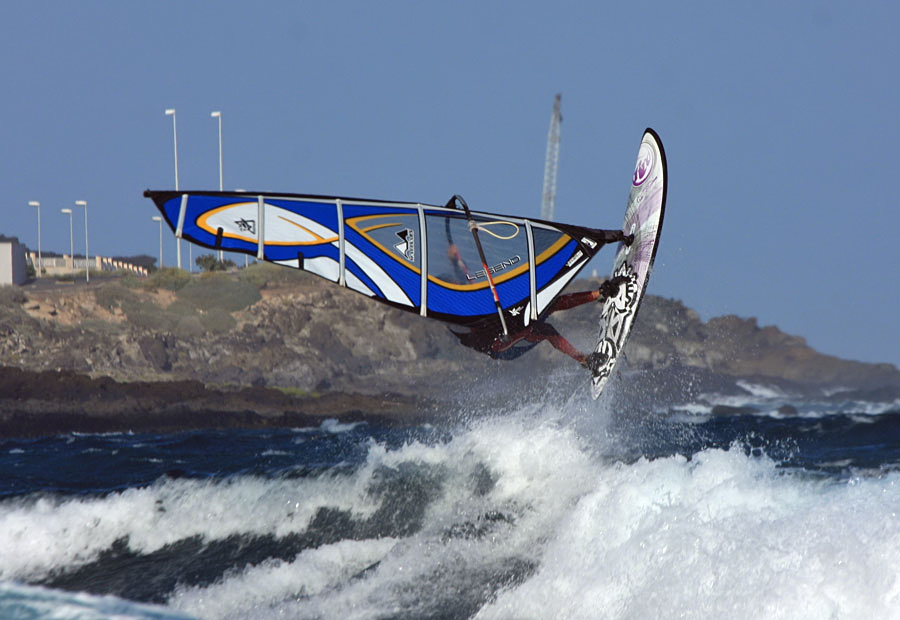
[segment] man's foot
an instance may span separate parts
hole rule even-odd
[[[603,282],[598,290],[599,295],[598,299],[602,300],[611,297],[616,297],[619,293],[620,287],[628,281],[627,276],[617,276]]]
[[[582,366],[590,370],[595,375],[598,373],[599,369],[605,365],[609,359],[609,356],[603,353],[595,351],[586,356],[585,359],[581,362]]]
[[[631,246],[634,241],[635,237],[634,233],[624,236],[623,241],[623,243],[627,246]]]

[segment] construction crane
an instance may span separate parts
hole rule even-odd
[[[555,201],[560,143],[560,132],[562,119],[561,112],[561,94],[556,94],[549,128],[546,154],[545,169],[543,185],[543,197],[541,211],[541,219],[551,222],[554,218]]]

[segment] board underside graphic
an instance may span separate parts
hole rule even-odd
[[[246,253],[266,261],[303,270],[397,308],[450,323],[503,333],[486,272],[475,246],[465,212],[454,207],[337,197],[255,192],[147,191],[177,237],[213,249]],[[488,270],[495,283],[505,321],[511,331],[521,330],[544,316],[552,302],[603,245],[602,231],[550,222],[471,211],[480,232]]]
[[[648,280],[656,253],[664,215],[667,185],[665,155],[659,138],[653,130],[647,129],[642,140],[634,172],[623,225],[625,235],[635,234],[634,240],[630,245],[620,243],[613,265],[611,277],[623,276],[628,279],[620,288],[617,295],[606,300],[601,312],[598,342],[595,351],[604,356],[605,363],[593,373],[591,392],[594,399],[598,398],[612,375],[619,357],[623,351],[648,284]]]

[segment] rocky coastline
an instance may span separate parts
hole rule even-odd
[[[566,399],[585,382],[584,373],[546,344],[513,362],[500,363],[461,346],[444,325],[387,307],[309,275],[269,265],[256,265],[230,273],[190,274],[177,270],[162,270],[145,280],[131,276],[92,279],[91,283],[32,284],[0,289],[0,436],[35,436],[68,432],[167,431],[215,428],[319,425],[326,418],[400,424],[440,420],[451,410],[489,410],[536,396]],[[759,327],[754,319],[726,316],[705,321],[679,301],[647,296],[627,351],[630,386],[621,407],[636,409],[688,401],[704,393],[732,394],[747,382],[775,386],[788,393],[825,398],[900,399],[900,371],[894,365],[853,362],[817,353],[801,339],[771,327]],[[584,350],[592,345],[595,316],[584,306],[554,317],[553,325]],[[598,286],[598,281],[578,281],[573,291]]]
[[[210,428],[260,428],[283,427],[299,428],[317,426],[330,417],[345,422],[369,421],[385,425],[421,423],[433,418],[436,404],[430,401],[397,394],[364,395],[335,392],[320,394],[292,393],[277,389],[251,386],[222,389],[207,386],[195,380],[116,382],[106,377],[94,378],[66,371],[30,371],[0,366],[0,437],[35,437],[65,433],[140,432],[162,433]]]

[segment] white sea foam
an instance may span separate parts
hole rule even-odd
[[[326,505],[364,515],[377,508],[361,489],[365,479],[327,476],[308,480],[272,480],[247,477],[221,481],[165,480],[150,487],[131,489],[101,498],[66,498],[48,497],[14,500],[0,504],[0,579],[22,579],[39,577],[54,569],[82,564],[92,560],[119,539],[126,538],[129,549],[143,553],[153,552],[168,544],[194,536],[210,541],[238,534],[271,534],[278,536],[304,531],[319,506]]]
[[[292,453],[282,450],[268,449],[260,453],[260,456],[288,456]]]
[[[697,401],[679,404],[670,409],[675,412],[686,415],[706,416],[712,412],[713,405],[723,405],[729,407],[756,409],[758,415],[778,418],[791,417],[817,418],[832,415],[855,413],[873,416],[900,411],[900,399],[880,402],[851,400],[837,401],[803,399],[799,400],[795,397],[773,395],[765,397],[747,394],[732,395],[713,393],[704,393],[699,396]],[[795,410],[785,414],[783,409],[786,405]]]
[[[679,456],[605,468],[592,491],[579,498],[556,530],[542,556],[540,570],[523,585],[508,590],[480,612],[480,618],[538,617],[679,618],[900,618],[900,476],[860,480],[851,486],[820,482],[780,474],[769,459],[746,457],[742,451],[707,450],[688,460]]]
[[[180,588],[171,598],[170,603],[172,607],[199,617],[232,618],[253,618],[270,610],[274,603],[318,595],[345,582],[379,561],[393,548],[397,541],[391,537],[376,540],[354,541],[347,540],[302,552],[292,562],[272,561],[251,568],[240,574],[226,577],[219,584],[206,588]]]
[[[520,419],[502,419],[479,424],[445,444],[429,445],[415,442],[392,452],[373,442],[365,468],[373,473],[380,468],[398,469],[408,464],[423,465],[443,474],[443,494],[429,505],[422,531],[380,549],[373,546],[377,541],[350,542],[338,552],[354,551],[367,561],[380,554],[379,563],[364,576],[340,587],[321,587],[332,582],[344,570],[330,562],[305,562],[321,553],[330,559],[336,551],[327,548],[302,553],[294,562],[246,571],[211,588],[176,594],[171,603],[180,609],[212,618],[251,617],[255,618],[310,617],[366,618],[390,615],[402,610],[412,617],[428,617],[434,605],[451,604],[468,588],[480,589],[485,576],[515,562],[538,562],[542,538],[556,530],[556,524],[570,510],[572,500],[588,492],[601,469],[574,432],[551,423],[525,427]],[[207,604],[207,594],[216,599],[224,591],[253,598],[252,612],[231,614],[229,605]],[[267,602],[259,599],[252,583],[267,570],[276,570],[285,587],[276,586]],[[300,600],[285,600],[285,595],[300,591],[314,594]],[[467,528],[484,528],[483,535],[469,536]],[[355,569],[366,563],[355,561],[350,565]],[[485,484],[483,476],[489,476],[494,483]],[[451,534],[456,526],[462,534]]]
[[[319,430],[332,433],[340,433],[350,431],[366,423],[361,421],[359,422],[351,422],[345,423],[333,418],[328,418],[323,420],[318,429],[306,428],[298,430],[301,432],[315,432],[315,430]]]
[[[705,403],[689,403],[673,408],[674,411],[688,415],[703,416],[709,416],[712,412],[712,406]]]
[[[759,618],[900,618],[900,477],[893,475],[853,480],[848,484],[787,474],[768,458],[747,456],[742,450],[705,450],[688,459],[680,456],[626,463],[608,461],[571,430],[550,423],[533,425],[509,418],[482,423],[440,446],[413,444],[393,452],[373,443],[369,460],[390,467],[415,461],[446,469],[445,493],[430,506],[424,529],[413,536],[375,549],[373,540],[304,553],[293,562],[248,570],[211,588],[195,590],[172,599],[179,608],[208,617],[319,617],[372,618],[399,613],[426,616],[442,604],[453,604],[487,575],[517,561],[531,563],[535,571],[491,600],[478,612],[481,618]],[[505,516],[476,537],[446,537],[456,523],[482,524],[488,510]],[[473,493],[472,476],[477,467],[486,467],[496,483],[484,494]],[[362,578],[336,586],[349,567],[351,571],[384,553],[379,564]],[[231,616],[222,600],[252,599],[252,608]],[[258,584],[269,574],[274,575],[270,592]],[[290,594],[301,590],[310,595],[297,599]],[[203,608],[192,602],[209,596]]]
[[[786,395],[784,391],[775,386],[754,384],[743,380],[738,380],[735,385],[737,385],[746,391],[753,397],[757,399],[761,399],[784,398]]]
[[[158,606],[138,604],[109,596],[93,596],[85,594],[64,592],[36,586],[28,586],[10,582],[0,582],[0,618],[9,619],[36,619],[41,618],[75,620],[190,620],[190,617]]]
[[[876,415],[891,412],[900,412],[900,398],[890,402],[879,403],[875,402],[856,401],[844,410],[862,413],[869,415]]]
[[[572,401],[567,410],[530,410],[473,424],[456,432],[450,441],[432,445],[414,441],[395,450],[371,440],[366,461],[352,474],[284,480],[244,477],[226,481],[165,480],[150,487],[93,499],[26,499],[0,503],[0,577],[21,579],[88,560],[120,538],[127,537],[129,547],[144,553],[195,534],[209,540],[245,533],[283,535],[304,531],[319,507],[336,507],[363,519],[374,514],[380,500],[369,491],[385,472],[424,471],[437,495],[429,497],[421,528],[410,535],[338,542],[303,551],[293,559],[272,561],[227,573],[211,586],[180,588],[170,598],[171,607],[206,618],[425,617],[468,600],[481,618],[900,618],[900,473],[836,482],[788,472],[764,456],[748,456],[738,448],[624,463],[615,459],[616,445],[606,445],[605,416]],[[507,585],[492,597],[491,581]]]

